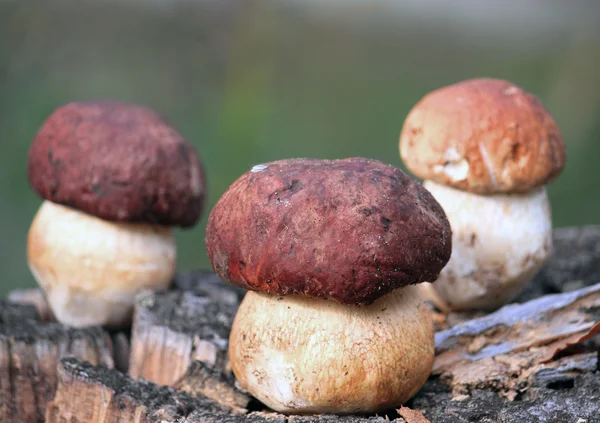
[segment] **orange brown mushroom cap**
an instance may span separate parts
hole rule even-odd
[[[402,159],[410,171],[420,178],[478,194],[493,194],[526,192],[547,184],[558,176],[564,167],[566,156],[562,135],[553,118],[537,98],[514,84],[503,80],[487,78],[479,78],[461,82],[441,88],[426,95],[415,105],[406,118],[400,137],[399,147]]]

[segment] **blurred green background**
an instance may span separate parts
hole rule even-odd
[[[289,157],[339,158],[361,155],[401,166],[397,142],[404,116],[427,91],[471,77],[487,76],[508,79],[536,94],[552,113],[564,133],[569,159],[564,173],[549,188],[555,226],[600,224],[600,171],[600,50],[599,1],[509,0],[501,1],[369,1],[317,0],[259,1],[248,0],[10,1],[0,1],[0,298],[13,288],[35,286],[25,260],[27,230],[41,201],[29,188],[26,176],[26,153],[38,127],[54,108],[71,100],[113,98],[144,104],[160,112],[197,147],[207,170],[209,198],[203,219],[194,230],[178,231],[179,269],[210,267],[204,247],[204,228],[210,208],[229,185],[254,164]]]

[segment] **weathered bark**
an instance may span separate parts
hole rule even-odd
[[[433,423],[502,423],[525,422],[554,423],[564,422],[583,423],[598,423],[600,414],[600,374],[596,372],[577,376],[567,385],[536,389],[533,395],[525,395],[517,401],[511,401],[498,395],[495,391],[487,389],[475,389],[467,396],[460,398],[453,398],[449,387],[442,384],[435,378],[431,378],[420,391],[407,405],[422,410],[425,416]]]
[[[180,391],[188,393],[192,395],[200,395],[211,399],[223,405],[230,407],[235,413],[246,413],[251,398],[247,395],[238,390],[227,380],[222,372],[210,368],[200,361],[193,361],[192,363],[182,378],[174,383],[173,387]]]
[[[40,321],[45,322],[55,322],[56,319],[47,301],[43,291],[37,287],[32,289],[16,290],[11,291],[8,296],[8,301],[17,304],[29,304],[34,306],[37,311]]]
[[[42,422],[47,402],[53,398],[57,382],[56,367],[61,357],[72,356],[95,363],[113,366],[110,337],[99,328],[74,329],[55,323],[43,323],[38,320],[38,314],[33,306],[9,303],[0,301],[0,422],[17,422],[21,423]]]
[[[436,357],[432,374],[441,374],[443,379],[451,385],[455,395],[467,394],[475,388],[484,388],[493,389],[512,399],[520,392],[525,391],[531,384],[535,373],[544,368],[563,351],[584,341],[600,331],[597,312],[600,307],[600,283],[574,292],[549,295],[521,304],[508,305],[497,311],[486,316],[456,325],[450,329],[436,333]]]
[[[144,380],[136,380],[115,370],[82,362],[72,358],[66,358],[61,361],[58,370],[59,381],[55,399],[48,406],[46,415],[47,423],[144,423],[148,422],[179,423],[221,422],[226,423],[246,422],[251,423],[275,423],[336,422],[361,423],[365,422],[384,423],[385,418],[371,418],[326,416],[308,417],[288,417],[274,413],[253,412],[245,415],[233,413],[229,408],[216,403],[205,397],[197,395],[193,396],[165,386],[160,386]]]
[[[582,227],[557,229],[554,233],[554,254],[538,275],[545,280],[545,285],[557,291],[565,292],[600,282],[600,225]]]
[[[595,226],[556,228],[553,233],[553,253],[551,257],[528,285],[527,289],[518,297],[517,302],[523,302],[546,294],[572,291],[600,282],[600,225]]]
[[[589,373],[594,373],[599,369],[598,352],[588,352],[564,357],[546,365],[538,367],[531,376],[532,387],[537,388],[542,387],[551,388],[563,386],[564,387],[573,386],[573,381],[577,376]]]
[[[287,416],[262,411],[262,405],[253,400],[247,406],[236,408],[245,401],[243,394],[233,388],[233,378],[227,364],[227,340],[232,319],[245,292],[228,285],[211,272],[191,272],[177,275],[173,289],[168,292],[142,294],[138,299],[140,330],[134,330],[131,349],[132,373],[145,373],[164,383],[176,384],[183,392],[141,380],[134,380],[116,371],[81,364],[83,373],[64,370],[65,379],[77,379],[62,387],[48,410],[55,422],[159,422],[172,423],[225,422],[385,422],[387,417],[326,416]],[[485,377],[486,365],[478,375],[483,383],[464,380],[461,388],[452,393],[452,388],[434,374],[417,395],[405,405],[422,412],[432,423],[447,422],[577,421],[600,422],[600,374],[598,370],[598,341],[582,339],[600,318],[595,302],[597,287],[590,287],[583,293],[571,293],[569,306],[554,308],[547,305],[568,297],[547,297],[535,306],[525,304],[503,312],[506,318],[519,314],[517,324],[483,325],[491,319],[481,313],[438,315],[438,326],[447,332],[438,346],[438,355],[448,358],[448,352],[457,346],[461,352],[448,362],[467,364],[475,357],[501,365],[503,374],[497,379]],[[600,233],[599,227],[559,229],[555,231],[555,253],[518,301],[522,302],[551,293],[573,291],[574,287],[588,286],[598,282]],[[37,319],[35,309],[26,306],[0,305],[1,325],[19,325],[27,319]],[[121,347],[119,369],[125,370],[127,345],[125,334],[113,334],[113,345]],[[506,377],[518,368],[518,382],[508,397],[501,395]],[[507,355],[513,357],[508,361],[498,360],[498,353],[515,339]],[[482,329],[479,335],[458,332],[474,325]],[[99,414],[93,415],[83,409],[82,402],[93,405]],[[4,391],[0,391],[0,412],[7,410]],[[25,421],[6,418],[0,414],[0,422]],[[403,422],[392,410],[388,417]],[[0,334],[0,345],[8,338]],[[532,311],[527,317],[521,312],[528,309]],[[218,397],[219,401],[212,401],[206,396]],[[250,410],[247,414],[241,414],[243,408]],[[530,367],[529,362],[541,364]]]
[[[193,360],[203,361],[210,368],[222,370],[227,366],[227,350],[229,331],[239,303],[239,297],[225,286],[208,292],[201,292],[202,285],[192,291],[144,292],[136,298],[132,330],[129,372],[135,378],[143,377],[148,380],[165,385],[170,385],[183,376]]]

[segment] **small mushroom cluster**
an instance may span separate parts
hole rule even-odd
[[[401,405],[419,390],[431,373],[435,351],[433,319],[426,298],[445,309],[493,309],[512,300],[548,258],[552,249],[552,221],[545,185],[557,177],[565,165],[565,152],[561,134],[550,114],[534,96],[507,81],[476,78],[436,90],[417,103],[406,118],[399,140],[400,156],[412,174],[425,180],[423,185],[396,167],[361,157],[331,160],[301,158],[280,160],[254,166],[235,181],[212,208],[206,228],[206,249],[214,271],[224,281],[247,290],[233,323],[228,344],[230,365],[241,386],[268,407],[283,413],[375,413]],[[134,297],[142,288],[160,289],[170,286],[176,269],[176,247],[172,227],[190,228],[197,223],[204,207],[205,179],[200,159],[190,143],[154,111],[125,102],[73,102],[56,109],[42,125],[27,155],[30,185],[44,200],[29,230],[27,258],[32,273],[43,290],[58,321],[77,327],[96,325],[122,327],[130,324]]]
[[[45,292],[50,307],[59,321],[76,327],[99,325],[122,327],[130,322],[135,293],[145,288],[164,288],[170,285],[176,269],[176,246],[171,226],[186,228],[195,225],[202,211],[205,192],[204,173],[197,154],[188,142],[153,111],[136,105],[111,101],[98,102],[73,102],[58,108],[46,120],[38,132],[29,150],[27,167],[30,184],[44,200],[29,230],[27,250],[28,263],[33,275]]]
[[[399,144],[401,158],[412,173],[423,179],[425,188],[432,193],[445,210],[453,230],[453,246],[452,257],[435,284],[424,284],[426,295],[441,308],[457,310],[493,309],[505,304],[518,295],[552,253],[552,226],[550,206],[545,186],[560,174],[565,164],[566,156],[561,132],[552,117],[536,97],[510,82],[494,79],[482,78],[469,80],[438,89],[422,98],[408,114],[401,132]]]

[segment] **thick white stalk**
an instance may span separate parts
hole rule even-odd
[[[27,258],[30,269],[43,290],[56,317],[60,322],[77,327],[96,325],[123,326],[130,321],[135,293],[146,288],[156,289],[169,287],[174,275],[176,263],[176,244],[170,228],[154,225],[110,222],[46,200],[39,209],[29,230]]]

